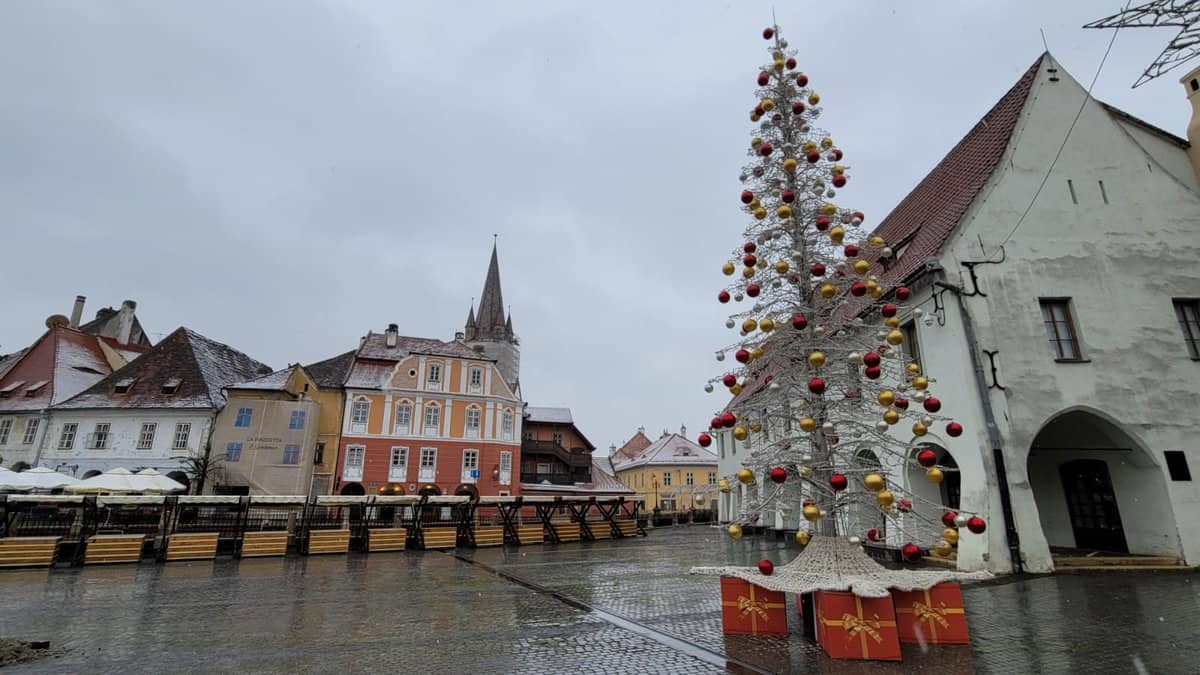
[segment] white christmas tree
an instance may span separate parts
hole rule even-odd
[[[963,426],[938,414],[942,407],[925,372],[937,363],[917,363],[907,355],[900,319],[921,314],[904,306],[912,293],[905,287],[890,287],[883,277],[894,254],[885,241],[863,232],[864,215],[834,202],[850,177],[840,147],[815,124],[821,113],[821,99],[775,26],[762,32],[769,42],[770,62],[757,74],[757,102],[749,116],[755,125],[739,201],[749,221],[733,259],[722,266],[730,281],[717,298],[738,308],[725,325],[739,334],[738,342],[718,352],[718,361],[731,352],[737,366],[708,383],[707,388],[723,387],[734,397],[724,412],[713,419],[712,429],[731,429],[734,439],[754,441],[754,448],[736,478],[749,486],[757,483],[752,467],[766,467],[769,479],[762,490],[753,490],[743,518],[772,510],[802,513],[807,523],[795,536],[804,545],[813,534],[857,538],[903,540],[902,553],[907,560],[918,560],[927,548],[940,555],[951,555],[962,527],[979,534],[987,527],[979,516],[952,512],[888,481],[880,467],[865,465],[858,459],[866,449],[890,468],[919,463],[928,481],[939,484],[953,467],[939,466],[936,452],[921,448],[921,439],[937,424],[950,437],[962,435]],[[873,511],[883,526],[860,531],[864,510]],[[741,537],[741,524],[733,523],[728,534]],[[698,440],[707,447],[713,438],[706,432]]]

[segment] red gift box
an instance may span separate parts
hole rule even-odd
[[[786,605],[784,593],[765,589],[744,580],[728,577],[721,577],[722,616],[723,632],[729,634],[787,635]]]
[[[896,613],[900,641],[907,643],[944,644],[969,644],[969,637],[960,588],[957,583],[942,583],[928,590],[906,592],[893,590],[892,595]]]
[[[841,659],[901,660],[896,618],[891,598],[863,598],[848,592],[817,591],[815,595],[814,605],[817,618],[818,642],[830,657]]]

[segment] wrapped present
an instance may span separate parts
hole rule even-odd
[[[830,657],[843,659],[901,660],[896,619],[891,598],[863,598],[848,592],[817,591],[815,595],[815,610],[817,618],[818,642]]]
[[[892,596],[895,608],[899,638],[904,643],[946,644],[969,644],[968,629],[964,612],[961,592],[957,583],[940,583],[929,590],[908,592],[892,590]]]
[[[722,616],[723,632],[729,634],[787,635],[786,605],[784,593],[764,589],[744,580],[728,577],[721,577]]]

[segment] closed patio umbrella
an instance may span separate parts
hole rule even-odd
[[[65,487],[66,491],[74,493],[139,493],[147,491],[147,485],[143,479],[123,468],[115,468],[98,475],[80,481],[76,484]]]
[[[50,490],[77,484],[79,480],[71,476],[59,473],[43,466],[38,466],[16,474],[18,483],[35,490]]]
[[[186,486],[164,475],[152,468],[148,468],[136,473],[135,477],[142,479],[153,490],[166,493],[185,490]]]

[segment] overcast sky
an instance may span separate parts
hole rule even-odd
[[[714,292],[723,284],[718,268],[741,237],[738,175],[751,129],[747,118],[766,44],[759,35],[772,16],[769,2],[344,2],[288,1],[2,2],[0,18],[0,354],[17,350],[41,335],[48,314],[69,314],[76,293],[89,296],[85,316],[130,297],[155,340],[183,324],[278,368],[344,352],[363,334],[397,322],[403,334],[451,339],[482,287],[493,235],[498,232],[503,292],[522,343],[522,383],[531,405],[570,406],[583,432],[600,448],[624,441],[642,424],[652,436],[687,423],[693,435],[724,402],[701,388],[718,369],[712,353],[729,339]],[[852,181],[838,198],[877,223],[1012,84],[1043,50],[1041,27],[1056,58],[1086,87],[1112,35],[1079,27],[1120,8],[1119,1],[776,2],[778,21],[823,100],[823,125],[845,151]],[[1177,71],[1133,91],[1129,86],[1178,29],[1122,30],[1094,93],[1100,98],[1182,136],[1189,114]]]

